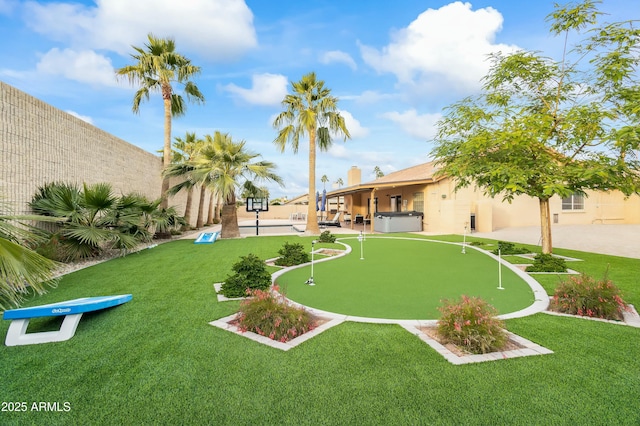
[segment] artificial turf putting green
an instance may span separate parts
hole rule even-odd
[[[461,295],[478,296],[494,306],[501,315],[525,308],[534,302],[534,293],[525,281],[506,267],[502,267],[502,290],[498,289],[498,263],[484,253],[469,247],[463,255],[459,245],[416,239],[402,239],[379,237],[367,237],[363,244],[364,260],[360,260],[360,245],[356,237],[339,239],[352,247],[352,252],[346,256],[314,264],[315,287],[304,284],[311,274],[310,266],[294,269],[278,277],[276,282],[289,299],[309,307],[336,313],[355,316],[394,319],[436,319],[441,316],[437,308],[443,299],[459,299]]]

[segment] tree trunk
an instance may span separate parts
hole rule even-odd
[[[187,226],[190,227],[191,225],[191,211],[192,207],[193,191],[193,187],[190,187],[187,192],[186,206],[185,209],[184,218],[187,223]]]
[[[240,233],[237,218],[237,208],[235,202],[232,204],[224,204],[222,208],[221,229],[221,238],[240,238]]]
[[[209,200],[209,207],[208,211],[207,224],[213,224],[214,210],[215,209],[214,204],[214,196],[213,192],[211,192]]]
[[[202,184],[200,190],[200,195],[198,213],[196,225],[196,228],[202,228],[204,224],[203,219],[204,207],[206,191],[206,187]]]
[[[309,141],[309,184],[308,205],[306,229],[306,233],[312,235],[319,235],[320,233],[317,217],[315,198],[316,189],[315,186],[315,173],[316,151],[316,129],[314,128],[310,130]]]
[[[541,231],[542,253],[548,254],[552,254],[552,238],[551,223],[549,203],[549,199],[539,198]]]
[[[171,91],[169,87],[167,96],[167,90],[163,86],[164,116],[164,136],[163,159],[163,169],[165,169],[171,164]],[[164,209],[168,208],[168,199],[167,192],[169,188],[169,178],[165,177],[162,182],[161,197],[161,203],[160,207]]]

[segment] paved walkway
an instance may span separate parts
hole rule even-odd
[[[640,258],[640,225],[607,225],[596,224],[592,225],[553,225],[552,230],[552,245],[556,248],[563,248],[633,258]],[[506,228],[486,233],[472,233],[473,236],[528,244],[541,245],[540,226],[522,227]]]
[[[592,225],[553,225],[552,230],[552,245],[556,248],[562,248],[634,258],[640,258],[640,225],[609,225],[596,224]],[[487,233],[473,232],[473,236],[526,244],[541,245],[540,226],[531,226],[529,227],[520,227],[506,228]],[[259,235],[303,235],[303,233],[293,229],[292,224],[299,230],[303,230],[306,222],[294,222],[287,220],[273,220],[260,220]],[[239,221],[242,236],[250,236],[255,235],[255,220]],[[212,232],[220,230],[220,224],[186,235],[182,238],[195,239],[200,232]],[[358,229],[327,227],[333,234],[340,234],[359,233]],[[424,232],[423,235],[438,235]]]

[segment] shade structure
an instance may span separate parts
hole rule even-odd
[[[324,211],[323,212],[327,210],[327,195],[326,190],[323,190],[320,206],[320,211]]]
[[[316,210],[317,212],[320,208],[319,203],[320,199],[320,195],[318,191],[317,191],[315,196],[315,200]]]

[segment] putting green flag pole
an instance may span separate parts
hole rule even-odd
[[[498,276],[499,284],[498,289],[503,290],[502,283],[501,264],[502,266],[501,257],[501,251],[499,247],[498,248]]]

